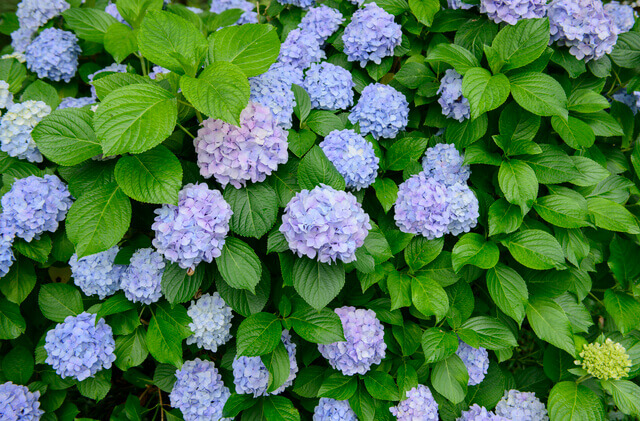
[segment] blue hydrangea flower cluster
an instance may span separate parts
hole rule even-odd
[[[10,156],[21,159],[25,159],[31,162],[42,162],[43,158],[34,141],[31,135],[32,129],[46,116],[51,112],[51,108],[45,103],[41,101],[28,100],[21,103],[15,103],[10,106],[0,121],[0,149],[5,152]]]
[[[46,28],[27,48],[25,54],[28,69],[37,74],[39,78],[48,78],[53,81],[63,81],[68,83],[75,74],[78,66],[78,56],[81,52],[76,35],[71,32],[66,31],[55,28]]]
[[[380,364],[386,353],[387,346],[384,341],[384,327],[377,318],[373,310],[360,309],[350,306],[345,306],[334,310],[341,320],[346,341],[318,345],[319,350],[333,368],[340,371],[347,376],[351,376],[357,373],[363,375],[369,371],[374,364]]]
[[[605,14],[614,22],[617,34],[628,32],[635,25],[636,14],[632,6],[624,5],[614,0],[604,5]]]
[[[169,396],[172,407],[180,409],[185,421],[232,421],[228,418],[222,418],[222,410],[227,400],[231,394],[229,390],[224,384],[220,375],[214,363],[196,358],[195,360],[187,361],[174,373],[177,379]]]
[[[447,233],[457,235],[463,232],[467,232],[476,225],[479,207],[478,200],[466,184],[458,183],[448,186],[430,177],[424,172],[420,172],[407,180],[399,186],[398,196],[395,205],[395,217],[396,225],[404,232],[423,235],[428,239],[440,238]]]
[[[362,245],[371,227],[369,217],[364,211],[353,194],[343,191],[338,191],[328,185],[320,185],[310,191],[305,189],[295,195],[286,206],[280,229],[287,241],[290,249],[301,257],[306,256],[324,263],[331,263],[339,259],[346,263],[356,260],[355,250]]]
[[[423,385],[419,385],[406,392],[406,399],[402,400],[397,406],[389,408],[390,412],[397,417],[397,421],[411,421],[415,420],[428,421],[436,421],[439,419],[438,414],[438,405],[428,387]]]
[[[278,0],[279,3],[285,5],[293,5],[299,7],[303,9],[307,9],[315,5],[315,0]]]
[[[9,271],[15,259],[12,249],[12,245],[15,238],[15,228],[8,223],[8,219],[4,214],[0,214],[0,278],[4,277]]]
[[[472,4],[465,3],[461,0],[447,0],[448,8],[451,9],[455,10],[460,9],[467,10],[472,8],[476,5]]]
[[[469,376],[468,385],[476,385],[482,382],[488,370],[489,364],[489,356],[488,352],[484,347],[476,348],[472,347],[461,340],[460,340],[456,353],[462,360],[468,372]]]
[[[422,160],[422,166],[426,175],[446,185],[451,185],[457,183],[465,183],[469,178],[471,172],[469,165],[464,165],[464,158],[459,152],[453,144],[447,144],[441,143],[427,149],[426,153]]]
[[[511,421],[511,420],[494,414],[493,412],[489,411],[484,407],[480,406],[476,404],[471,405],[467,411],[462,411],[461,416],[455,421]]]
[[[287,132],[278,126],[269,108],[258,103],[250,102],[240,115],[240,126],[235,126],[218,119],[209,118],[202,123],[203,127],[198,131],[198,135],[194,140],[201,175],[206,178],[215,177],[216,181],[225,186],[229,183],[237,188],[245,187],[247,181],[260,182],[277,169],[278,165],[286,163],[288,159],[288,149]]]
[[[321,45],[316,37],[315,33],[304,31],[298,28],[289,32],[286,39],[281,45],[278,61],[282,63],[297,67],[303,70],[308,68],[313,63],[318,62],[326,57],[325,52],[321,49]]]
[[[442,113],[448,118],[452,118],[461,122],[470,117],[470,105],[468,99],[463,96],[462,91],[462,77],[459,73],[452,69],[447,69],[443,78],[441,79],[440,86],[437,92],[440,96],[438,102],[442,108]]]
[[[515,25],[520,19],[526,19],[543,18],[546,13],[546,0],[481,0],[480,5],[480,12],[485,14],[496,23],[506,22],[511,25]]]
[[[376,179],[379,166],[379,159],[375,154],[372,144],[353,130],[346,129],[344,130],[335,130],[329,133],[319,145],[327,157],[333,164],[339,173],[344,177],[347,187],[357,190],[370,186]]]
[[[53,18],[59,15],[66,10],[70,8],[70,4],[64,0],[22,0],[18,5],[16,15],[21,28],[32,32],[36,30]]]
[[[27,27],[22,27],[10,33],[12,40],[11,45],[14,51],[20,54],[24,53],[27,48],[33,39],[36,31]]]
[[[73,254],[69,261],[70,269],[71,267],[73,281],[83,292],[86,296],[97,295],[101,300],[113,294],[120,289],[121,278],[126,269],[126,265],[115,265],[114,261],[119,251],[119,247],[115,246],[103,252],[87,256],[78,259],[77,254]]]
[[[244,12],[235,24],[240,25],[250,23],[258,23],[257,12],[253,11],[254,6],[251,2],[243,0],[212,0],[210,8],[210,12],[218,14],[230,9],[242,9]]]
[[[63,323],[57,324],[55,328],[47,332],[44,348],[47,353],[46,363],[51,365],[62,378],[71,377],[79,381],[92,377],[99,371],[103,369],[109,369],[117,357],[114,353],[115,343],[111,327],[101,318],[96,324],[96,315],[84,312],[76,316],[68,316]]]
[[[165,262],[161,255],[152,248],[143,248],[135,251],[126,270],[122,275],[121,282],[121,288],[124,292],[127,299],[133,302],[140,302],[147,305],[157,301],[162,297],[161,282],[165,267]]]
[[[209,263],[215,258],[220,256],[229,228],[229,222],[233,212],[218,190],[210,190],[204,182],[199,184],[187,184],[179,193],[179,201],[177,206],[165,204],[160,208],[155,210],[156,215],[152,228],[155,232],[153,245],[166,259],[179,264],[182,269],[193,268],[202,261]]]
[[[394,17],[375,3],[369,3],[353,14],[351,21],[346,27],[343,35],[344,51],[350,61],[359,61],[361,66],[365,67],[368,62],[372,61],[377,64],[381,63],[382,58],[393,55],[395,47],[401,44],[402,38],[401,26],[394,22]]]
[[[164,77],[164,75],[170,74],[170,70],[164,68],[160,66],[153,66],[152,70],[148,75],[150,79],[161,81]]]
[[[10,86],[6,81],[0,79],[0,109],[4,109],[7,108],[13,104],[13,93],[9,90]]]
[[[344,20],[342,13],[335,9],[322,4],[321,6],[311,8],[303,18],[298,27],[304,32],[314,34],[319,43],[323,43],[337,30]]]
[[[404,95],[391,86],[375,83],[365,87],[361,93],[361,97],[356,105],[352,110],[349,119],[352,124],[359,124],[361,133],[364,135],[371,133],[376,139],[382,138],[395,138],[398,133],[406,128],[408,123],[409,105]]]
[[[341,401],[329,398],[320,398],[318,405],[315,407],[312,421],[357,421],[357,416],[350,406],[349,402],[346,399]]]
[[[290,86],[292,83],[297,85],[302,86],[304,77],[303,70],[297,67],[279,62],[275,62],[275,63],[271,65],[268,72],[276,75],[281,80],[285,82]]]
[[[513,389],[506,392],[503,397],[498,403],[495,408],[496,415],[512,420],[525,421],[548,421],[549,419],[546,407],[535,395],[533,392],[521,392]]]
[[[631,93],[627,93],[627,90],[624,88],[618,91],[614,94],[612,96],[613,99],[619,102],[621,102],[628,106],[632,111],[634,115],[637,113],[640,108],[640,91],[636,91]]]
[[[187,344],[195,344],[199,347],[213,352],[217,351],[218,347],[224,344],[232,338],[230,334],[231,325],[231,321],[233,317],[232,310],[221,297],[217,291],[212,294],[204,294],[196,301],[192,301],[187,313],[193,321],[188,325],[193,334],[187,338]]]
[[[273,114],[276,123],[285,130],[291,129],[292,124],[292,119],[293,109],[296,104],[295,97],[291,87],[292,81],[285,78],[290,72],[294,77],[297,73],[290,70],[292,66],[288,65],[282,66],[255,77],[249,78],[250,86],[250,102],[257,103],[267,107]]]
[[[304,89],[308,92],[311,102],[312,108],[326,110],[339,110],[349,108],[353,103],[353,89],[355,86],[350,72],[342,67],[327,62],[323,62],[318,64],[314,64],[307,70],[303,85]]]
[[[36,391],[32,393],[26,386],[15,384],[9,381],[0,385],[0,419],[7,421],[38,421],[44,413],[40,408],[40,401],[39,403],[40,392]]]
[[[247,394],[251,394],[255,397],[280,394],[288,387],[292,385],[298,371],[296,356],[296,344],[291,341],[291,337],[288,330],[283,330],[281,338],[289,357],[290,365],[290,372],[289,376],[283,385],[272,392],[267,393],[269,377],[269,372],[260,357],[256,357],[236,356],[232,364],[234,377],[234,383],[236,387],[236,393]]]
[[[104,72],[121,73],[127,73],[127,65],[114,63],[110,65],[91,74],[88,77],[89,82],[91,83],[95,77],[97,75]],[[91,89],[92,97],[96,97],[95,87],[92,84]]]
[[[58,223],[64,219],[72,203],[71,196],[66,185],[55,175],[44,175],[43,177],[31,176],[15,181],[10,190],[1,199],[3,214],[7,224],[15,229],[16,236],[29,242],[34,239],[39,239],[39,235],[46,231],[54,232],[58,227]]]
[[[80,97],[76,98],[72,97],[66,97],[59,103],[58,109],[73,108],[81,108],[88,105],[95,104],[97,98],[89,97]]]
[[[593,59],[598,59],[611,52],[617,41],[617,29],[614,21],[606,15],[601,0],[553,0],[548,7],[548,16],[550,24],[551,41],[557,41],[558,45],[569,47],[570,53],[580,60],[589,61]]]

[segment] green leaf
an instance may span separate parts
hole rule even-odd
[[[505,102],[509,95],[510,89],[509,79],[504,74],[498,74],[494,76],[487,70],[480,67],[475,67],[468,70],[464,76],[462,84],[462,92],[464,97],[468,99],[471,110],[471,119],[475,119],[482,114],[497,108]]]
[[[162,276],[161,286],[163,296],[173,305],[179,303],[189,302],[195,296],[199,289],[203,281],[205,273],[203,265],[197,265],[194,271],[190,276],[188,271],[182,268],[176,263],[165,262],[165,267]]]
[[[465,148],[477,141],[486,133],[488,126],[488,119],[485,113],[474,120],[468,119],[460,123],[456,121],[451,121],[446,129],[445,136],[447,143],[455,144],[458,149]]]
[[[611,394],[616,405],[622,413],[636,417],[640,417],[640,403],[637,398],[640,394],[640,386],[628,380],[605,380],[601,382],[601,384],[605,390]],[[598,398],[598,404],[600,401]]]
[[[305,340],[313,343],[322,344],[328,344],[336,342],[344,341],[343,327],[339,316],[333,311],[327,308],[323,308],[318,311],[315,311],[308,307],[298,308],[293,314],[286,319],[290,320],[296,333]]]
[[[587,220],[587,208],[586,201],[579,195],[580,199],[561,194],[554,194],[538,198],[533,207],[539,215],[548,222],[554,225],[565,228],[578,228],[590,225]]]
[[[551,390],[549,394],[548,405],[549,416],[552,421],[558,420],[577,421],[599,421],[607,419],[601,399],[596,393],[587,387],[572,381],[565,381],[555,385]]]
[[[158,86],[150,85],[145,83],[126,86],[112,91],[99,106],[94,116],[94,125],[97,137],[102,144],[103,151],[106,156],[121,154],[126,152],[139,153],[149,150],[158,145],[172,133],[177,121],[177,105],[176,98],[168,91]]]
[[[625,207],[611,200],[599,197],[591,197],[587,199],[588,211],[594,221],[595,225],[601,228],[612,231],[626,232],[630,234],[639,234],[640,232],[636,219]]]
[[[594,145],[595,139],[595,135],[590,126],[579,119],[571,116],[569,116],[567,121],[554,115],[551,119],[552,126],[555,130],[565,142],[569,146],[574,149],[588,148]]]
[[[317,134],[324,137],[334,130],[341,130],[345,128],[342,119],[331,112],[320,110],[312,110],[304,123],[313,131]]]
[[[427,328],[423,333],[421,343],[425,358],[425,363],[429,364],[441,361],[454,354],[458,347],[458,339],[455,333],[448,331],[444,331],[439,328]]]
[[[514,140],[532,140],[535,136],[540,128],[541,120],[539,116],[528,112],[521,108],[514,102],[510,102],[503,110],[500,115],[499,122],[499,128],[501,135],[510,140],[502,143],[509,144]],[[514,150],[510,155],[517,155]],[[504,149],[500,144],[499,146]]]
[[[400,346],[402,355],[408,357],[416,353],[416,352],[420,346],[420,339],[422,332],[421,328],[414,322],[407,320],[396,325],[392,326],[392,334]]]
[[[17,384],[27,384],[33,373],[34,369],[34,359],[31,351],[23,346],[17,346],[8,351],[4,356],[2,360],[2,370],[4,377],[8,380]]]
[[[323,263],[311,258],[303,257],[296,260],[293,267],[293,284],[295,289],[302,298],[310,305],[317,310],[326,306],[342,289],[345,283],[345,271],[342,263],[338,261],[331,264]]]
[[[103,301],[100,305],[100,307],[96,314],[96,320],[110,315],[122,313],[129,310],[135,309],[136,305],[127,299],[124,293],[118,293],[110,297]]]
[[[36,275],[33,263],[27,259],[18,257],[11,267],[10,270],[4,277],[0,278],[0,290],[8,300],[19,305],[25,300],[33,289],[36,283]]]
[[[95,78],[91,83],[96,88],[96,94],[102,102],[108,94],[117,89],[126,86],[143,83],[148,85],[154,84],[152,80],[136,74],[126,73],[112,73],[99,78]],[[103,72],[98,75],[102,76]]]
[[[25,65],[14,59],[0,59],[0,80],[3,80],[10,84],[9,89],[13,94],[17,94],[22,88],[23,82],[25,81],[27,72]]]
[[[270,395],[264,400],[263,407],[265,419],[277,421],[300,421],[300,416],[298,410],[289,399],[281,396],[276,396]]]
[[[107,250],[116,244],[128,230],[131,218],[131,204],[129,199],[114,182],[104,186],[96,188],[85,193],[73,203],[68,213],[66,223],[66,230],[68,238],[74,244],[78,258]]]
[[[487,287],[491,297],[498,307],[506,314],[511,317],[521,325],[525,315],[525,308],[528,298],[528,291],[526,283],[520,274],[517,271],[499,262],[495,267],[488,270],[486,274]]]
[[[255,290],[256,286],[260,280],[262,270],[259,258],[251,247],[237,238],[231,237],[227,238],[220,257],[216,258],[217,266],[226,283],[233,288],[241,289],[245,289],[255,294]]]
[[[375,191],[377,197],[385,212],[388,212],[393,206],[397,200],[398,188],[394,181],[388,178],[382,178],[378,177],[372,185]]]
[[[56,108],[60,102],[59,96],[55,88],[43,81],[38,79],[26,87],[20,98],[21,102],[29,100],[43,101],[50,106],[52,110]]]
[[[404,12],[409,10],[409,6],[406,0],[377,0],[376,3],[383,9],[389,13],[396,16],[401,14]],[[364,4],[372,2],[372,0],[367,0]]]
[[[577,78],[582,74],[586,72],[586,66],[584,61],[578,59],[574,56],[571,53],[568,49],[556,49],[553,53],[551,57],[551,61],[557,64],[566,70],[570,78]]]
[[[182,364],[182,340],[191,335],[191,331],[186,327],[191,321],[185,308],[180,306],[171,307],[168,303],[164,302],[155,307],[148,327],[146,339],[148,349],[151,354],[158,362],[162,363],[171,364],[179,368]]]
[[[216,31],[209,41],[209,59],[213,62],[225,61],[237,65],[247,77],[257,76],[267,71],[277,58],[280,50],[280,43],[276,29],[273,25],[265,24],[246,24],[238,26],[230,26]]]
[[[571,159],[573,162],[576,169],[576,173],[569,181],[573,184],[584,187],[595,185],[604,180],[612,174],[609,171],[591,159],[583,156],[572,156]]]
[[[317,136],[311,131],[306,129],[302,129],[298,131],[293,130],[289,130],[288,139],[288,147],[297,157],[301,158],[315,143]]]
[[[170,393],[177,379],[175,375],[176,371],[176,367],[166,364],[158,364],[155,369],[153,376],[153,384],[163,391]]]
[[[604,294],[604,304],[607,311],[612,317],[619,331],[624,335],[625,335],[635,329],[640,328],[640,302],[634,297],[624,292],[607,289]]]
[[[426,316],[435,315],[437,321],[441,320],[447,313],[449,309],[449,301],[446,293],[437,281],[427,276],[419,275],[411,278],[411,300],[414,306],[422,313]]]
[[[529,209],[535,200],[538,194],[538,181],[535,173],[531,167],[526,163],[522,161],[513,159],[515,160],[506,160],[502,162],[498,174],[498,180],[500,188],[509,202],[519,205],[525,212]]]
[[[282,327],[279,320],[273,314],[267,313],[258,313],[248,317],[242,321],[238,329],[237,336],[237,356],[259,356],[267,354],[273,351],[281,342]]]
[[[494,38],[491,47],[486,46],[485,49],[489,64],[493,73],[502,72],[522,67],[538,59],[549,44],[549,23],[547,19],[522,19],[514,25],[508,25],[503,27]]]
[[[111,54],[116,62],[120,63],[130,55],[134,53],[138,50],[137,38],[136,34],[128,25],[117,22],[109,26],[104,36],[104,44],[105,50]]]
[[[633,68],[640,66],[640,34],[634,31],[618,34],[618,38],[613,50],[610,54],[611,59],[620,67]]]
[[[21,315],[19,306],[3,298],[0,298],[0,339],[7,340],[16,338],[26,331],[26,321]]]
[[[296,84],[292,84],[291,88],[294,94],[295,103],[294,108],[294,113],[302,123],[306,120],[309,115],[311,111],[311,101],[309,95],[304,88]],[[300,157],[309,149],[311,145],[303,153],[298,155]],[[301,132],[310,132],[305,129],[301,129]],[[314,137],[315,140],[315,134]]]
[[[423,155],[428,143],[428,139],[424,138],[406,137],[399,140],[395,141],[387,151],[385,155],[385,168],[389,170],[396,170],[398,171],[406,169],[410,163],[418,160]]]
[[[145,330],[141,327],[137,327],[133,333],[125,336],[120,336],[116,338],[116,342],[115,353],[116,357],[115,364],[118,368],[124,371],[142,364],[147,357],[149,352],[148,351],[145,338],[146,336]]]
[[[560,270],[565,268],[563,253],[562,248],[556,239],[550,234],[544,231],[536,229],[527,229],[513,234],[502,241],[514,258],[523,265],[532,269],[542,270],[554,268]]]
[[[111,388],[111,370],[102,370],[93,377],[91,377],[77,383],[78,390],[82,396],[98,401],[99,401],[105,398]]]
[[[240,114],[248,104],[250,93],[250,87],[247,78],[238,66],[225,62],[215,62],[207,67],[197,78],[186,75],[180,78],[180,85],[184,95],[193,105],[196,109],[210,117],[222,120],[236,126],[240,126]]]
[[[566,119],[568,118],[567,103],[566,95],[560,84],[550,76],[542,73],[527,72],[509,76],[509,80],[511,84],[511,92],[516,102],[525,109],[537,115],[544,116],[549,116],[556,115]]]
[[[434,260],[442,251],[444,243],[443,237],[429,240],[422,236],[415,236],[404,251],[405,261],[410,268],[415,271],[420,269]]]
[[[41,286],[38,297],[38,301],[40,309],[43,315],[48,319],[58,323],[63,322],[67,316],[76,316],[83,312],[82,298],[80,292],[71,285],[59,283],[50,283]]]
[[[349,376],[345,376],[339,373],[332,374],[323,381],[318,393],[318,397],[324,397],[339,400],[345,400],[351,398],[356,391],[358,383],[356,377]]]
[[[453,248],[451,257],[453,269],[457,272],[465,265],[469,264],[484,269],[488,269],[492,268],[498,263],[499,257],[499,250],[497,245],[491,241],[486,241],[482,235],[473,233],[467,233],[459,239]]]
[[[113,17],[104,11],[88,8],[72,8],[67,10],[62,14],[66,23],[74,32],[80,38],[92,42],[103,43],[105,34],[110,25],[119,22]]]
[[[138,44],[140,51],[145,58],[158,65],[181,75],[186,74],[194,77],[206,53],[208,45],[205,37],[192,23],[172,13],[161,11],[149,11],[144,17],[138,35]]]
[[[406,307],[410,306],[412,302],[411,291],[411,277],[405,272],[392,271],[387,278],[387,289],[388,287],[391,303],[391,311],[402,307]]]
[[[355,413],[359,420],[372,420],[374,416],[375,412],[374,401],[370,394],[367,391],[363,384],[359,384],[355,393],[349,400],[349,405]]]
[[[553,299],[563,310],[569,319],[574,333],[588,333],[590,327],[593,326],[592,316],[586,308],[585,305],[578,301],[574,295],[567,292]]]
[[[410,89],[417,89],[424,84],[434,80],[435,76],[431,70],[423,63],[413,62],[406,62],[394,76],[394,80]],[[447,44],[440,44],[437,46],[445,45],[449,45]]]
[[[603,110],[594,113],[577,115],[577,117],[589,125],[597,136],[623,136],[624,132],[619,122],[609,113]]]
[[[589,89],[577,89],[568,97],[568,110],[581,113],[594,113],[610,107],[609,103],[605,97]]]
[[[274,350],[267,354],[262,355],[261,359],[268,371],[269,375],[268,387],[267,392],[272,392],[277,389],[285,383],[290,373],[290,363],[289,356],[283,342],[281,340]]]
[[[432,63],[443,62],[452,66],[459,74],[464,76],[467,71],[473,68],[478,68],[480,64],[478,60],[470,51],[463,47],[455,44],[442,43],[437,45],[432,49],[429,52],[425,62]]]
[[[431,381],[435,390],[454,404],[460,403],[464,400],[467,390],[467,385],[469,377],[468,372],[462,360],[456,355],[451,355],[450,357],[435,364],[431,374]]]
[[[566,152],[556,146],[540,144],[540,148],[542,149],[542,153],[536,155],[532,155],[522,158],[534,171],[539,183],[546,184],[556,184],[570,181],[579,175],[579,173],[572,161],[573,157],[569,157]]]
[[[292,391],[298,395],[307,398],[314,398],[318,396],[318,393],[323,382],[323,375],[325,371],[325,368],[316,366],[309,366],[311,367],[302,368],[296,377]]]
[[[240,394],[234,393],[229,396],[224,406],[222,415],[225,417],[234,418],[238,415],[244,410],[250,408],[256,404],[257,402],[251,394]],[[301,375],[299,373],[298,377]]]
[[[499,199],[490,206],[488,214],[489,234],[491,236],[498,234],[508,234],[517,230],[522,223],[523,219],[522,211],[520,207],[510,203],[503,199]]]
[[[458,334],[463,341],[475,348],[482,347],[492,350],[496,350],[511,347],[517,346],[517,341],[512,331],[499,319],[486,316],[477,316],[471,318],[464,322],[458,331]]]
[[[432,23],[436,14],[440,9],[440,3],[436,0],[409,0],[409,6],[411,11],[418,21],[423,24],[430,27]]]
[[[300,162],[298,169],[298,181],[301,188],[310,190],[321,184],[325,184],[339,190],[344,190],[345,186],[344,178],[338,172],[335,167],[328,159],[320,147],[315,145]]]
[[[119,159],[115,168],[115,176],[118,184],[125,194],[137,201],[145,203],[166,204],[178,204],[178,193],[182,184],[183,169],[177,157],[164,146],[160,145],[153,149],[138,155],[128,155]]]
[[[278,170],[268,179],[270,184],[275,188],[278,198],[278,207],[285,207],[295,194],[301,190],[296,176],[299,164],[299,160],[290,157],[288,162],[284,165],[280,165]]]
[[[149,11],[161,10],[163,6],[163,2],[160,0],[120,0],[117,4],[117,8],[122,17],[135,28],[138,28],[146,13]]]
[[[541,339],[546,341],[559,348],[564,350],[572,356],[576,354],[572,328],[569,320],[563,309],[556,303],[548,298],[538,298],[530,302],[527,306],[526,310],[527,318],[536,335]]]
[[[269,271],[263,265],[260,281],[257,286],[254,294],[244,289],[237,289],[230,286],[226,283],[222,277],[216,277],[216,288],[224,300],[229,305],[238,313],[245,317],[260,312],[266,304],[269,298],[271,282]]]
[[[392,401],[398,401],[400,398],[398,387],[391,376],[387,373],[380,371],[369,371],[364,377],[364,382],[367,390],[372,397],[376,399]]]
[[[276,220],[278,209],[276,192],[268,183],[252,183],[243,188],[238,189],[230,185],[227,186],[224,191],[224,199],[230,205],[233,212],[230,223],[232,231],[242,236],[247,237],[261,238],[265,234],[272,228]]]

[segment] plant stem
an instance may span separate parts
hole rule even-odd
[[[177,126],[193,139],[195,139],[195,136],[192,134],[184,127],[179,123],[177,123]]]

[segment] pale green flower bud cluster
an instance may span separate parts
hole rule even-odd
[[[596,342],[584,345],[583,351],[579,354],[583,361],[575,361],[575,363],[581,365],[591,376],[604,380],[613,379],[617,380],[628,376],[632,364],[624,346],[609,339],[602,343]]]

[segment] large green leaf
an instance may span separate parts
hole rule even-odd
[[[636,417],[640,417],[640,402],[637,397],[640,396],[640,386],[628,380],[606,380],[601,382],[604,389],[611,394],[616,405],[622,413]]]
[[[469,70],[473,68],[478,68],[479,62],[473,54],[465,48],[455,44],[442,43],[437,45],[433,49],[429,51],[428,55],[425,61],[432,63],[443,62],[452,66],[459,74],[464,75]]]
[[[18,305],[0,297],[0,339],[7,340],[16,338],[26,331],[26,321],[22,316]]]
[[[224,197],[231,207],[233,214],[230,223],[233,232],[246,237],[251,237],[260,238],[269,231],[276,221],[277,213],[278,210],[276,192],[268,183],[253,183],[243,188],[239,189],[229,185],[225,188]]]
[[[449,301],[446,293],[440,284],[433,279],[427,276],[420,275],[411,277],[411,301],[418,310],[426,316],[435,315],[437,321],[443,318],[447,313],[449,309]]]
[[[331,264],[326,263],[322,263],[314,259],[303,257],[296,260],[293,267],[293,285],[296,290],[305,301],[314,308],[318,310],[326,306],[332,299],[336,297],[343,287],[345,282],[345,271],[341,262],[335,262]]]
[[[430,27],[436,14],[440,9],[440,3],[436,0],[409,0],[409,6],[411,11],[419,22]]]
[[[138,50],[137,39],[136,33],[128,25],[117,22],[108,27],[104,37],[104,42],[105,50],[111,54],[116,62],[120,63],[130,55],[134,53]]]
[[[67,10],[62,14],[66,23],[80,39],[84,39],[88,41],[100,43],[104,42],[104,37],[110,25],[118,22],[114,17],[103,11],[90,8],[72,8]]]
[[[251,247],[242,241],[236,238],[230,237],[226,241],[221,253],[221,256],[216,259],[217,266],[226,283],[233,288],[242,289],[255,293],[255,289],[260,280],[262,269],[259,258]]]
[[[614,48],[610,55],[613,61],[619,66],[629,68],[634,68],[640,66],[640,33],[633,31],[619,34]]]
[[[182,306],[171,307],[166,301],[157,306],[152,311],[152,316],[148,327],[146,339],[148,350],[155,359],[161,363],[171,364],[177,367],[182,366],[182,341],[192,334],[186,326],[191,322],[191,318],[187,314],[187,310]]]
[[[513,333],[503,322],[496,318],[485,316],[477,316],[471,318],[464,322],[458,332],[461,339],[468,344],[476,348],[481,346],[485,348],[494,350],[517,346],[517,342]]]
[[[0,279],[0,290],[8,300],[19,305],[25,300],[33,289],[36,283],[36,275],[33,263],[26,258],[18,257],[11,267],[9,272]]]
[[[267,354],[273,351],[281,342],[282,327],[279,320],[273,314],[265,313],[256,313],[243,320],[238,329],[237,336],[237,356],[259,356]]]
[[[528,298],[528,291],[526,283],[520,274],[517,271],[499,262],[494,268],[488,270],[486,274],[487,287],[490,295],[496,304],[503,312],[511,317],[520,324],[524,318],[525,314],[525,308]]]
[[[587,199],[588,210],[594,221],[595,225],[601,228],[612,231],[626,232],[630,234],[639,234],[640,232],[636,218],[623,206],[609,199],[598,197],[592,197]]]
[[[604,298],[603,302],[608,313],[612,316],[613,320],[621,333],[626,334],[635,329],[640,329],[640,302],[634,297],[624,292],[607,289],[604,294]]]
[[[425,363],[432,363],[440,361],[452,355],[458,349],[458,339],[455,333],[437,328],[429,328],[423,332],[421,344],[425,357]]]
[[[83,312],[82,298],[80,292],[71,285],[58,283],[49,283],[42,286],[39,291],[38,300],[39,306],[42,313],[46,318],[55,322],[63,322],[67,316],[76,316]]]
[[[529,209],[535,200],[538,194],[538,181],[535,173],[531,167],[526,163],[522,161],[513,159],[515,160],[506,160],[502,162],[498,174],[498,180],[500,187],[506,198],[509,202],[519,205],[525,212]]]
[[[405,260],[411,269],[418,270],[425,266],[436,258],[442,251],[444,244],[444,240],[442,237],[431,240],[427,240],[424,236],[415,236],[405,249],[404,254]]]
[[[272,392],[282,386],[286,381],[290,373],[290,361],[288,353],[282,341],[280,341],[272,352],[262,355],[261,360],[267,369],[269,374],[268,385],[267,392]]]
[[[459,239],[453,248],[451,257],[453,269],[457,272],[465,265],[469,264],[484,269],[489,269],[493,267],[498,263],[499,257],[499,250],[497,244],[491,241],[486,241],[482,235],[474,233],[467,233]]]
[[[467,385],[469,377],[468,372],[462,360],[456,355],[451,355],[450,357],[435,364],[431,374],[431,382],[435,390],[450,401],[455,404],[459,403],[463,401],[467,391]]]
[[[576,149],[589,148],[595,143],[595,134],[590,126],[579,119],[571,116],[569,116],[567,120],[557,116],[553,116],[551,119],[552,126],[569,147]]]
[[[277,59],[280,49],[280,43],[275,26],[268,24],[247,24],[223,28],[215,32],[209,41],[209,58],[211,62],[224,61],[237,65],[247,77],[257,76],[267,71],[272,63]]]
[[[506,238],[503,243],[517,261],[527,267],[538,270],[553,269],[564,269],[565,267],[562,248],[556,239],[550,234],[544,231],[536,229],[527,229],[513,234]]]
[[[541,339],[546,341],[559,348],[564,350],[575,358],[576,352],[571,324],[564,310],[556,303],[550,299],[546,298],[540,298],[531,301],[528,305],[526,309],[527,318],[536,335]]]
[[[487,70],[480,67],[475,67],[468,70],[464,76],[462,84],[462,92],[464,97],[468,99],[471,110],[471,118],[474,119],[484,113],[497,108],[505,102],[509,95],[510,89],[509,79],[504,74],[498,74],[494,76]]]
[[[122,370],[125,371],[133,367],[140,365],[147,357],[149,352],[147,347],[145,330],[139,326],[134,332],[128,335],[116,337],[116,347],[114,352],[116,356],[115,365]]]
[[[335,312],[327,308],[323,308],[317,311],[303,305],[286,319],[291,321],[295,332],[309,342],[321,344],[328,344],[345,340],[341,320]]]
[[[162,9],[163,5],[163,0],[121,0],[117,2],[117,9],[121,16],[130,24],[135,28],[138,28],[147,11],[158,11]]]
[[[546,221],[554,225],[565,228],[577,228],[589,226],[590,224],[587,220],[587,209],[586,202],[582,196],[578,199],[567,195],[555,194],[550,195],[538,198],[533,206],[537,213]]]
[[[336,169],[334,165],[330,162],[320,147],[316,144],[305,156],[300,162],[298,169],[298,181],[301,188],[310,190],[321,184],[325,184],[339,190],[345,189],[345,183],[344,179]]]
[[[550,76],[542,73],[527,72],[513,75],[508,78],[511,84],[511,92],[517,103],[525,109],[537,115],[544,116],[551,116],[556,115],[566,119],[568,118],[567,103],[567,98],[565,93],[560,84]]]
[[[555,385],[551,390],[549,394],[548,407],[549,414],[551,421],[603,421],[607,419],[601,399],[592,390],[587,387],[572,381],[565,381]]]
[[[174,263],[165,262],[165,267],[162,276],[161,286],[163,295],[172,305],[179,303],[189,302],[195,296],[203,281],[205,273],[204,267],[200,265],[196,267],[192,274],[187,269],[182,269],[178,264]]]
[[[493,40],[491,47],[486,46],[485,50],[489,64],[494,74],[501,71],[503,72],[522,67],[536,60],[542,54],[549,44],[549,21],[546,19],[522,19],[514,25],[507,25],[503,27]]]

